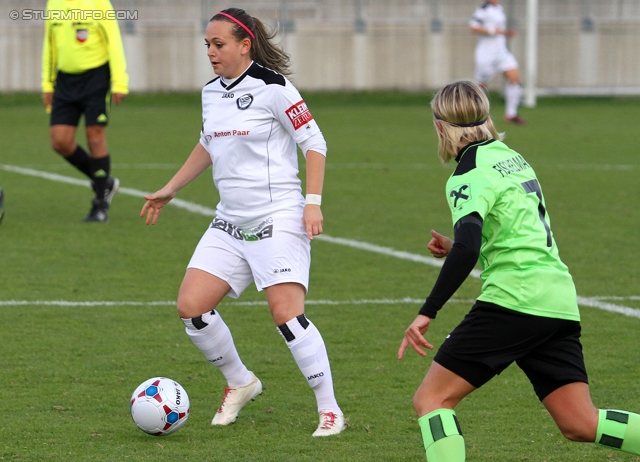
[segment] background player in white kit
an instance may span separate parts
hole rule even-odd
[[[507,21],[503,7],[499,4],[499,0],[487,0],[482,6],[477,9],[469,23],[472,32],[479,36],[474,56],[475,62],[475,79],[486,87],[498,72],[502,72],[508,81],[505,92],[505,121],[525,126],[526,121],[517,115],[522,93],[522,88],[518,64],[514,56],[507,47],[505,38],[515,36],[515,30],[505,28]]]
[[[320,207],[325,167],[326,144],[321,132],[298,91],[282,74],[288,74],[288,55],[272,44],[264,25],[241,9],[229,8],[214,15],[207,26],[205,40],[208,57],[218,77],[207,84],[202,91],[203,125],[200,140],[183,166],[161,190],[147,196],[140,215],[147,215],[146,223],[155,224],[161,209],[184,187],[212,164],[214,182],[220,194],[216,216],[195,250],[180,288],[177,307],[189,337],[211,363],[219,368],[228,383],[222,403],[212,422],[213,426],[233,423],[242,407],[262,392],[262,383],[241,361],[229,329],[215,309],[226,294],[236,299],[253,280],[258,290],[264,290],[273,319],[299,367],[316,395],[320,424],[312,436],[327,436],[339,433],[346,428],[344,416],[336,401],[328,355],[320,332],[304,315],[304,300],[308,286],[310,262],[310,239],[322,232],[323,219]],[[306,200],[303,196],[298,171],[297,143],[306,157]]]

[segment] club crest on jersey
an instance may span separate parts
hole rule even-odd
[[[85,42],[88,38],[89,33],[87,29],[77,29],[76,32],[76,39],[81,43]]]
[[[237,105],[238,109],[243,110],[244,110],[248,109],[251,105],[253,101],[253,96],[250,94],[247,94],[243,95],[237,99]]]
[[[292,106],[285,111],[287,115],[293,124],[295,131],[312,120],[313,118],[304,100],[302,100]]]
[[[458,185],[451,189],[448,194],[448,199],[452,210],[457,210],[461,208],[467,202],[471,199],[471,190],[469,184],[461,184],[463,185]]]

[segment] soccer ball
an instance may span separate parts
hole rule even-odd
[[[137,387],[130,400],[130,410],[133,420],[142,431],[155,436],[168,435],[178,430],[187,421],[190,411],[190,403],[187,393],[180,384],[171,379],[163,377],[156,377],[147,380]]]

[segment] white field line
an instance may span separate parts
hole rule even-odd
[[[4,301],[0,300],[0,306],[54,306],[77,307],[116,306],[175,306],[176,302],[175,300],[145,302],[129,301],[88,301],[82,302],[59,300],[41,300],[37,301],[21,300],[8,300]],[[379,305],[416,304],[424,302],[424,299],[417,299],[407,297],[400,299],[372,299],[350,300],[306,300],[305,305]],[[225,302],[225,305],[238,306],[268,306],[266,301],[234,301],[230,302]],[[455,299],[450,299],[448,303],[472,303],[476,300],[470,299]]]
[[[330,236],[323,234],[315,237],[316,239],[363,250],[438,267],[442,267],[442,260],[385,247],[349,239]],[[81,186],[90,187],[89,182],[61,175],[15,166],[0,164],[0,169],[11,172]],[[586,297],[578,296],[578,301],[580,305],[640,318],[640,309],[633,308],[605,302],[603,297]],[[215,214],[215,209],[178,199],[174,199],[168,204],[199,214],[211,217]],[[140,198],[149,193],[130,188],[121,187],[118,192]],[[471,275],[478,279],[481,273],[477,270],[473,270]],[[22,301],[10,301],[4,302],[0,301],[0,307],[6,303],[22,303]],[[147,305],[161,302],[141,303],[141,305]],[[306,303],[313,304],[313,300],[307,300]],[[335,301],[335,304],[347,302]],[[121,302],[103,302],[116,304]],[[421,299],[415,303],[422,303]],[[124,302],[128,304],[138,302]],[[629,300],[636,300],[635,297]],[[57,302],[48,302],[54,304]]]
[[[391,248],[354,240],[344,238],[332,237],[324,234],[313,237],[316,239],[372,252],[421,263],[436,267],[442,267],[444,260],[403,251],[399,251]],[[480,276],[480,271],[475,269],[471,273],[472,277],[479,278]]]
[[[134,301],[86,301],[82,302],[59,300],[40,300],[36,301],[24,300],[0,300],[0,307],[5,306],[51,306],[74,307],[98,307],[121,306],[175,306],[176,300],[142,302]],[[379,305],[420,304],[425,300],[406,297],[401,299],[371,299],[349,300],[305,300],[306,305],[328,306],[345,305]],[[633,317],[640,318],[640,310],[612,304],[600,302],[595,300],[607,297],[594,297],[590,298],[578,297],[579,305],[593,307]],[[234,301],[225,303],[225,305],[236,306],[267,306],[267,301]],[[475,299],[461,299],[453,298],[446,303],[458,303],[469,304],[474,303]],[[630,300],[640,299],[640,296],[631,296],[629,297],[616,297],[617,300],[631,299]]]

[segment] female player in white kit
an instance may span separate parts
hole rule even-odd
[[[177,308],[188,335],[209,361],[221,371],[228,383],[222,403],[212,421],[212,425],[226,425],[234,422],[242,407],[262,392],[262,384],[240,359],[231,334],[216,308],[225,295],[236,298],[254,281],[259,292],[264,290],[273,319],[300,369],[316,396],[320,422],[313,436],[327,436],[339,433],[346,428],[344,416],[336,401],[328,355],[320,332],[304,315],[304,300],[308,287],[310,263],[310,239],[322,232],[323,218],[320,207],[325,167],[326,143],[320,130],[299,93],[287,78],[289,57],[272,43],[264,25],[241,9],[229,8],[214,15],[206,28],[205,43],[209,59],[218,77],[208,83],[202,91],[203,124],[199,142],[178,172],[162,189],[146,197],[140,216],[146,215],[146,224],[155,224],[162,208],[184,187],[212,164],[213,179],[220,196],[216,215],[194,252],[179,291]],[[298,170],[297,143],[306,157],[306,200],[303,196]]]
[[[505,38],[515,36],[515,31],[506,28],[507,19],[503,7],[499,4],[499,0],[487,0],[482,6],[477,9],[469,23],[470,29],[479,37],[474,56],[475,62],[475,79],[486,87],[498,72],[502,72],[508,81],[505,92],[505,121],[525,126],[526,121],[517,114],[522,94],[522,88],[518,64],[514,56],[507,47]]]

